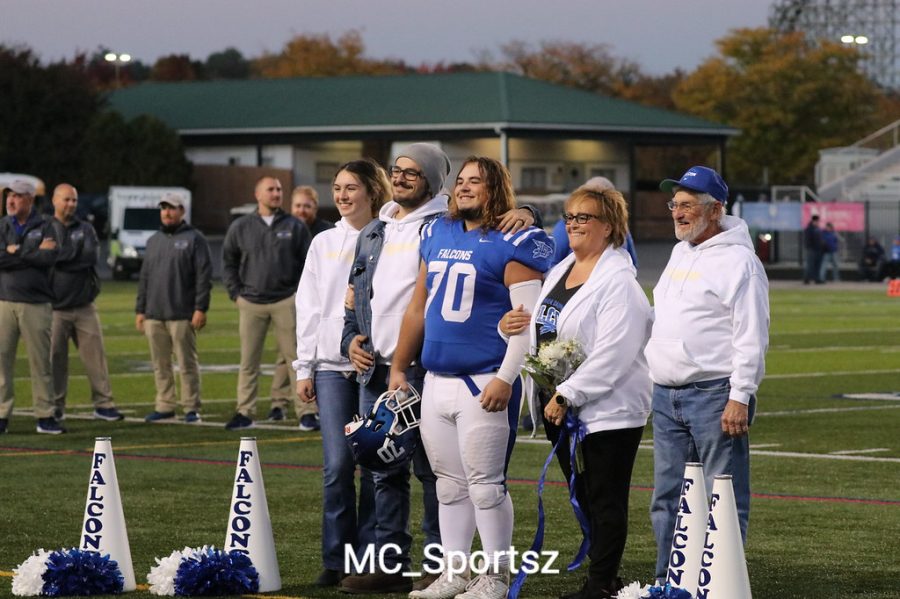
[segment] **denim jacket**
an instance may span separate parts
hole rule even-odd
[[[345,309],[345,316],[341,344],[341,354],[349,359],[349,345],[356,335],[364,335],[369,339],[361,345],[364,350],[374,354],[374,349],[371,338],[372,312],[371,308],[372,284],[376,266],[380,256],[384,240],[385,222],[375,219],[363,228],[358,237],[354,261],[352,265],[349,283],[354,287],[354,310]],[[368,384],[374,372],[373,366],[357,376],[358,382],[364,386]]]

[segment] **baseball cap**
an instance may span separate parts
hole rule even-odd
[[[728,187],[718,172],[707,167],[699,166],[693,166],[685,172],[679,180],[667,179],[660,183],[659,188],[663,191],[671,193],[674,187],[678,186],[702,193],[707,193],[723,204],[727,203],[728,191]]]
[[[177,193],[171,192],[166,192],[163,196],[158,205],[167,204],[176,207],[184,208],[184,199],[182,195]]]
[[[23,180],[16,180],[4,189],[4,191],[9,190],[17,194],[35,196],[36,190],[35,185]]]

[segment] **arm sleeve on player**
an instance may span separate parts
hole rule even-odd
[[[505,356],[496,376],[511,385],[519,375],[524,363],[524,358],[530,347],[530,331],[526,330],[509,338]],[[533,312],[541,291],[541,282],[537,280],[530,280],[514,284],[509,287],[510,300],[513,306],[523,305],[526,311]]]

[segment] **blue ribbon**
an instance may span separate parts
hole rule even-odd
[[[578,553],[573,561],[566,568],[571,571],[578,568],[586,556],[590,546],[590,530],[588,521],[575,495],[576,457],[576,445],[583,440],[587,434],[587,430],[581,422],[569,411],[566,415],[565,424],[565,434],[569,436],[570,450],[571,476],[569,482],[569,488],[570,502],[583,534],[583,540]],[[536,533],[529,551],[540,553],[544,538],[545,516],[542,496],[545,485],[547,472],[553,460],[563,436],[562,430],[559,437],[551,450],[543,466],[537,485],[538,507],[538,519]],[[523,566],[518,572],[508,591],[507,599],[516,599],[528,574]]]

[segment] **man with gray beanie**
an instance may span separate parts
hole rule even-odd
[[[447,212],[449,198],[443,188],[451,167],[450,159],[438,146],[424,143],[414,143],[402,149],[389,170],[394,196],[381,210],[379,216],[360,232],[350,280],[353,290],[353,310],[347,310],[341,348],[357,370],[360,384],[360,414],[367,415],[379,396],[387,390],[392,358],[397,344],[401,322],[414,290],[420,265],[419,234],[423,225]],[[376,514],[376,553],[384,548],[384,568],[394,574],[378,571],[343,577],[349,573],[323,572],[318,584],[336,584],[340,579],[340,590],[354,594],[400,592],[409,592],[413,586],[411,579],[401,573],[410,569],[411,536],[408,526],[410,510],[409,470],[408,466],[377,472],[362,468],[362,478],[374,483]],[[423,447],[419,445],[412,459],[414,473],[423,485],[424,515],[422,525],[426,545],[440,544],[440,537],[435,479]],[[534,224],[536,212],[526,208],[507,212],[498,228],[506,232],[519,230]],[[407,381],[418,390],[422,389],[424,371],[416,364],[406,371]],[[438,577],[434,574],[416,581],[415,588],[425,588]],[[432,561],[428,570],[436,573],[440,567]],[[391,544],[400,548],[400,552],[391,551]]]

